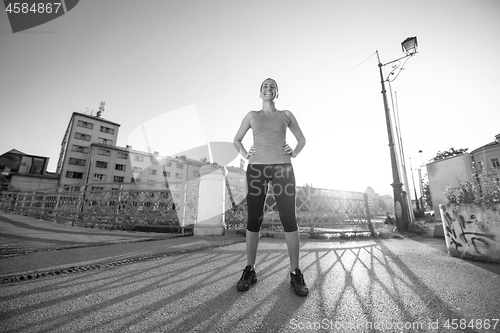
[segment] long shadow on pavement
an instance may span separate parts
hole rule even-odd
[[[281,241],[261,241],[257,269],[259,281],[249,292],[237,292],[235,286],[246,260],[244,243],[203,251],[184,254],[86,273],[82,273],[1,287],[0,325],[13,331],[64,332],[199,332],[280,332],[329,329],[338,332],[378,332],[377,323],[414,325],[401,331],[440,332],[447,331],[443,326],[446,319],[493,315],[486,306],[473,314],[464,313],[432,285],[431,277],[422,276],[426,269],[434,269],[433,263],[410,264],[394,250],[393,243],[387,244],[383,241],[372,241],[341,243],[302,241],[301,246],[301,265],[310,289],[307,299],[293,295],[288,279],[289,265],[286,247]],[[496,280],[492,278],[484,288],[494,287]],[[453,265],[453,261],[443,259],[445,265]],[[439,329],[434,330],[433,323],[439,323]],[[473,328],[462,332],[477,332]]]

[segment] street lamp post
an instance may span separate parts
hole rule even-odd
[[[414,192],[415,197],[416,209],[418,213],[419,217],[423,217],[423,210],[421,210],[420,206],[419,197],[418,197],[415,185],[414,176],[411,160],[411,157],[410,160],[410,167],[412,179],[412,181]]]
[[[425,216],[426,206],[425,204],[424,206],[424,199],[423,182],[421,170],[424,165],[423,155],[423,151],[419,149],[420,161],[418,170],[419,184],[420,196],[420,200],[422,212]]]
[[[384,64],[381,63],[378,51],[376,51],[378,60],[378,64],[380,75],[384,107],[388,136],[392,170],[393,182],[391,185],[393,188],[394,203],[396,223],[397,229],[401,231],[408,229],[410,219],[407,201],[403,199],[402,192],[402,187],[403,183],[400,180],[396,157],[391,119],[386,93],[385,82],[388,81],[390,75],[394,74],[396,69],[403,70],[399,66],[395,66],[387,78],[384,79],[382,67],[395,62],[412,56],[417,53],[417,41],[416,37],[410,37],[402,42],[402,47],[406,54],[405,56]]]

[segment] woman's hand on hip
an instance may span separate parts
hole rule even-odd
[[[250,156],[254,155],[256,150],[256,146],[254,145],[252,145],[246,155],[245,158],[248,159],[250,158]]]
[[[292,157],[296,157],[297,155],[291,147],[287,144],[286,144],[283,146],[283,150],[287,153],[291,155]]]

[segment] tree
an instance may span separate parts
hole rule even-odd
[[[451,157],[460,155],[466,152],[467,152],[468,148],[462,149],[463,148],[455,149],[453,147],[446,151],[438,151],[435,157],[430,160],[430,162],[434,162],[436,161],[445,159]]]
[[[428,181],[424,183],[423,184],[423,189],[424,199],[427,205],[431,207],[433,206],[432,203],[431,193],[430,190],[429,183]]]

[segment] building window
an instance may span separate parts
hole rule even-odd
[[[150,186],[155,186],[155,181],[153,180],[147,180],[147,185]]]
[[[99,148],[98,153],[99,155],[108,156],[110,155],[110,150],[101,148]]]
[[[499,158],[492,158],[490,159],[492,167],[493,168],[500,168],[500,162]]]
[[[124,171],[126,170],[126,166],[121,164],[116,164],[115,166],[115,170],[119,170]]]
[[[128,153],[120,152],[117,153],[117,158],[124,159],[128,159]]]
[[[136,173],[140,173],[142,172],[142,168],[140,167],[133,167],[133,172]]]
[[[132,177],[131,180],[132,183],[135,183],[135,178]]]
[[[200,176],[199,171],[195,170],[193,172],[193,177],[199,177]]]
[[[176,174],[175,178],[180,179],[184,178],[182,177],[182,173],[176,173]]]
[[[75,132],[75,139],[87,141],[90,141],[91,139],[91,135],[83,134],[84,133]]]
[[[143,162],[143,156],[135,155],[134,160],[136,161]]]
[[[158,160],[154,157],[150,157],[150,163],[153,164],[158,164]]]
[[[82,159],[73,158],[69,158],[68,164],[81,166],[85,166],[86,164],[86,160]]]
[[[109,163],[101,161],[96,161],[96,167],[99,168],[107,168],[107,164]]]
[[[124,181],[124,177],[118,176],[114,176],[113,181],[116,182],[122,182]]]
[[[73,192],[77,192],[80,191],[80,186],[66,186],[65,188],[64,186],[64,191],[71,192],[69,191]]]
[[[149,169],[148,172],[150,175],[156,175],[157,174],[157,170],[151,169]]]
[[[98,140],[99,143],[101,144],[108,145],[112,145],[112,140],[99,137]]]
[[[88,153],[89,151],[89,147],[85,147],[76,145],[72,145],[72,147],[71,151],[73,152]]]
[[[170,162],[166,162],[166,166],[169,167],[171,167],[172,163],[173,162],[168,161]]]
[[[80,191],[81,187],[79,186],[74,186],[72,187],[68,187],[64,188],[68,191],[71,191],[76,192]]]
[[[140,178],[136,178],[136,182],[139,183],[141,182],[141,179]]]
[[[483,161],[478,161],[477,164],[478,165],[477,170],[478,172],[482,172],[484,170],[484,166]]]
[[[177,163],[177,168],[179,169],[183,169],[184,167],[184,165],[180,163]]]
[[[113,128],[109,128],[104,126],[101,126],[100,129],[100,131],[105,133],[114,134],[114,130]]]
[[[104,190],[104,187],[94,186],[92,186],[92,191],[100,191]]]
[[[90,129],[93,129],[93,123],[86,122],[81,120],[78,120],[77,125],[77,126]]]
[[[66,178],[81,179],[83,179],[83,174],[84,173],[78,172],[67,171],[66,174]]]
[[[94,180],[105,180],[105,175],[103,174],[94,174],[93,179]]]
[[[170,177],[170,172],[164,172],[164,177]]]

